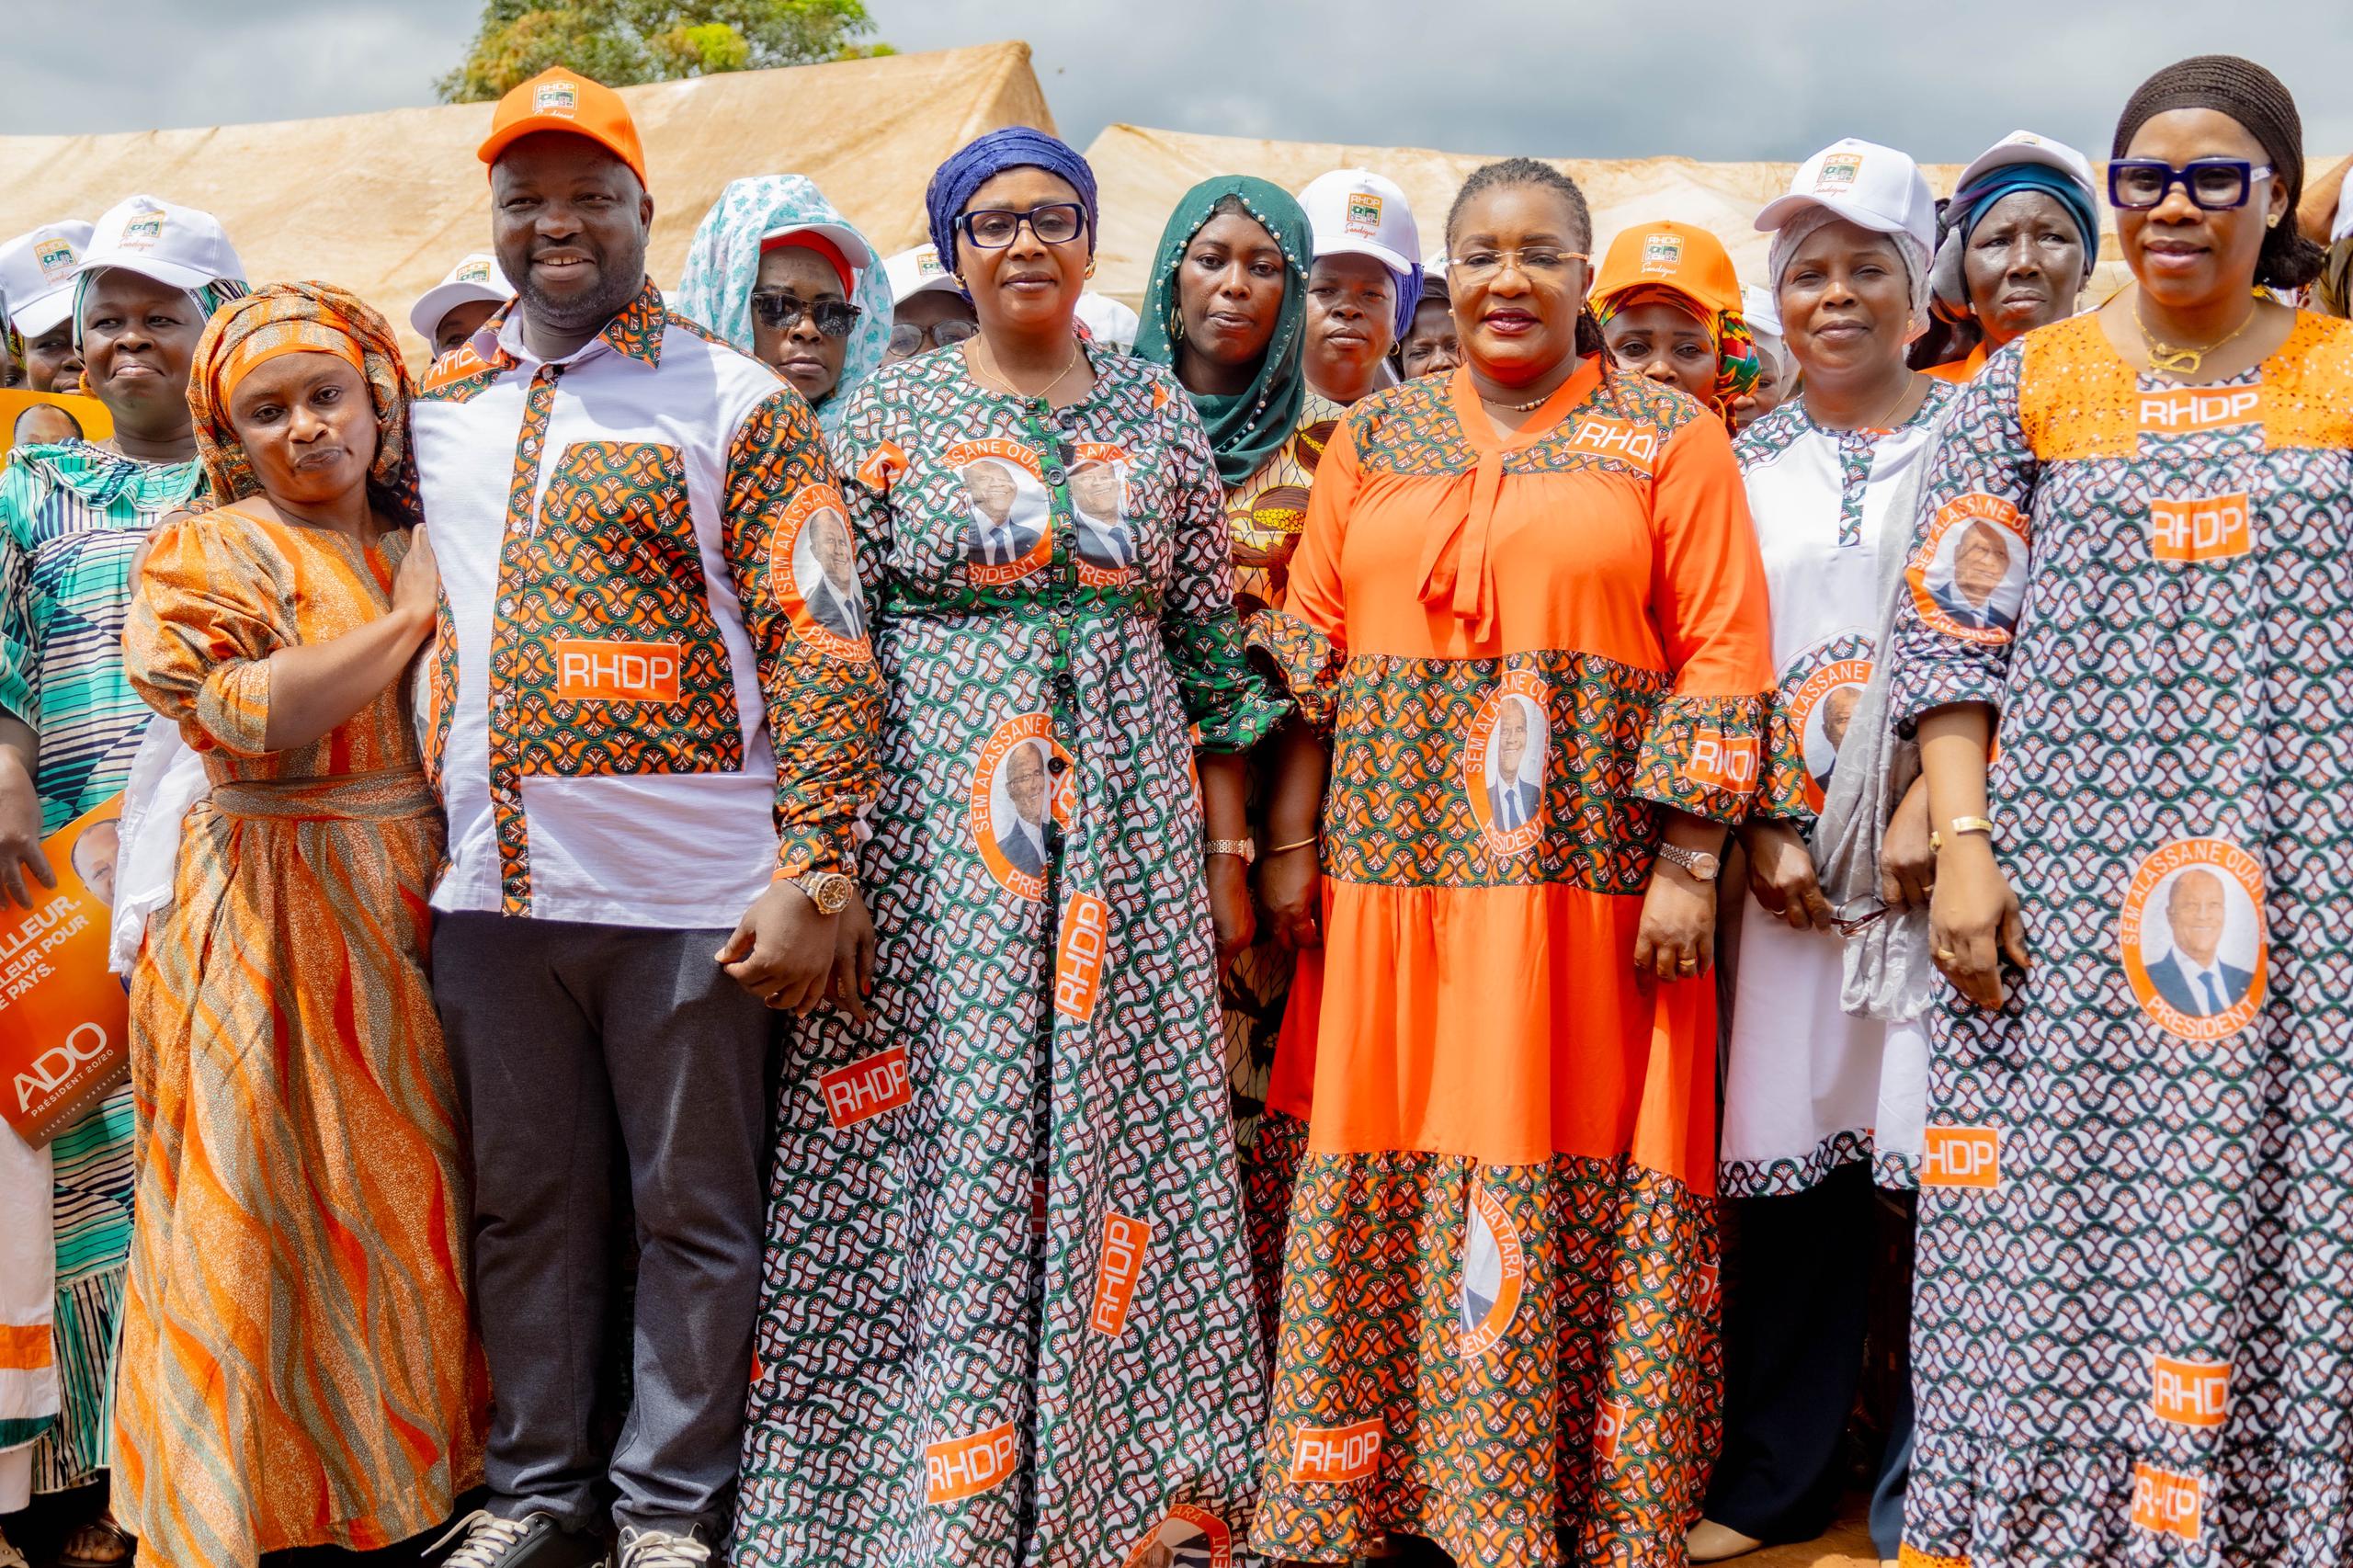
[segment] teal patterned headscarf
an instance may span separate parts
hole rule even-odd
[[[1264,227],[1282,251],[1286,264],[1284,296],[1275,330],[1250,387],[1233,396],[1190,394],[1209,436],[1222,481],[1230,488],[1248,479],[1297,427],[1307,392],[1302,363],[1306,290],[1312,247],[1311,229],[1302,210],[1290,194],[1266,180],[1231,175],[1202,181],[1183,196],[1164,232],[1148,282],[1134,354],[1174,369],[1183,327],[1176,276],[1188,248],[1223,200],[1232,197]]]
[[[833,431],[857,387],[883,363],[894,307],[878,253],[805,176],[766,175],[730,181],[694,233],[673,305],[678,312],[748,354],[754,345],[750,304],[765,239],[817,225],[839,226],[857,235],[874,259],[857,272],[852,301],[862,312],[847,343],[841,377],[835,390],[815,409],[823,428]]]

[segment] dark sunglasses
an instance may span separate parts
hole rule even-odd
[[[2110,203],[2119,210],[2143,210],[2158,207],[2177,185],[2183,187],[2195,206],[2206,210],[2233,210],[2245,205],[2255,179],[2273,174],[2270,165],[2255,165],[2245,159],[2202,158],[2177,167],[2160,159],[2129,158],[2111,161],[2107,168]]]
[[[811,304],[790,293],[755,293],[751,296],[751,308],[756,318],[769,327],[790,330],[806,315],[812,317],[820,334],[836,339],[846,338],[854,331],[862,312],[859,307],[841,300],[821,300]]]
[[[1085,209],[1077,203],[1048,203],[1023,212],[999,209],[979,210],[963,213],[957,221],[969,241],[978,248],[1003,249],[1012,244],[1025,222],[1040,244],[1051,245],[1066,243],[1079,236],[1085,226]]]
[[[915,323],[895,323],[890,332],[889,351],[898,357],[911,357],[925,349],[927,338],[930,346],[941,347],[958,345],[976,335],[979,330],[976,323],[952,318],[937,323],[928,329]]]

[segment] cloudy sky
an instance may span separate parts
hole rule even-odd
[[[1926,161],[1961,162],[2008,130],[2023,125],[2102,153],[2118,108],[2139,79],[2167,60],[2209,50],[2248,53],[2279,73],[2299,98],[2312,148],[2353,151],[2353,37],[2342,0],[2054,0],[1995,7],[1904,0],[1755,0],[1744,6],[1653,0],[1358,0],[1346,6],[1233,0],[868,0],[881,36],[905,51],[1026,36],[1064,134],[1082,145],[1113,119],[1206,132],[1586,157],[1677,153],[1705,159],[1797,158],[1844,133],[1900,145]],[[0,132],[121,131],[355,112],[432,102],[432,81],[461,55],[481,0],[315,0],[302,6],[237,0],[75,0],[75,4],[11,6],[9,87],[0,101]]]

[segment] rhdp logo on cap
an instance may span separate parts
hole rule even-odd
[[[1671,275],[1679,269],[1684,251],[1683,238],[1670,232],[1650,234],[1644,239],[1641,272]]]
[[[35,256],[45,280],[55,281],[71,272],[78,258],[71,242],[61,236],[50,236],[37,243]]]
[[[1347,233],[1369,237],[1378,234],[1383,209],[1382,198],[1379,194],[1364,191],[1352,191],[1348,196],[1343,225]]]
[[[161,239],[165,223],[165,214],[159,208],[146,210],[125,225],[119,244],[121,248],[142,250],[150,248]]]
[[[487,282],[489,278],[489,264],[483,260],[464,264],[458,272],[456,280],[462,282]]]
[[[926,278],[945,276],[947,271],[933,247],[924,246],[917,251],[915,260],[915,270],[919,278]]]
[[[568,81],[544,83],[535,90],[532,112],[536,115],[550,115],[572,118],[577,111],[577,89],[575,84]]]
[[[1858,178],[1863,159],[1861,153],[1842,152],[1825,156],[1817,176],[1813,188],[1815,195],[1835,193],[1850,188]]]

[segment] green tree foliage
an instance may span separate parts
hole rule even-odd
[[[620,86],[745,69],[781,66],[891,53],[888,44],[859,42],[874,28],[862,0],[485,0],[482,23],[463,62],[436,85],[443,102],[487,101],[552,65],[566,65],[608,85]]]

